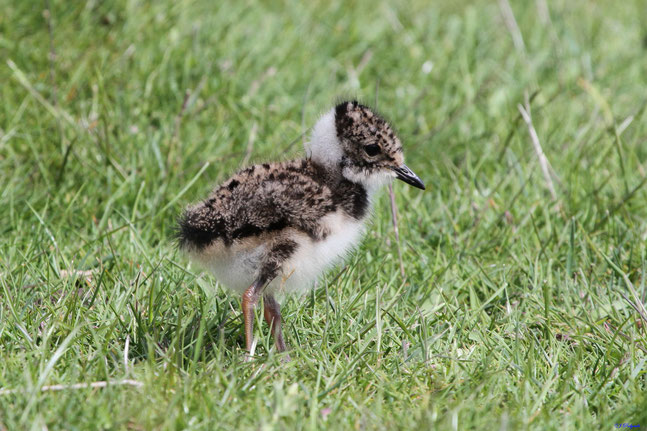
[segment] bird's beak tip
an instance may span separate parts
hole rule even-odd
[[[396,168],[392,168],[396,174],[396,178],[401,180],[406,183],[419,189],[426,190],[426,188],[422,180],[409,168],[404,164]]]

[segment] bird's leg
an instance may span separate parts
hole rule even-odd
[[[282,329],[282,317],[280,311],[280,306],[273,296],[270,294],[264,294],[264,317],[266,322],[270,325],[272,334],[274,338],[276,347],[278,352],[282,352],[286,350],[286,346],[283,338]]]
[[[243,293],[242,300],[242,308],[244,320],[246,344],[246,348],[248,355],[251,351],[253,340],[254,312],[262,290],[265,284],[261,278],[259,278]]]
[[[296,247],[296,243],[289,239],[282,239],[274,242],[266,255],[264,262],[261,266],[258,276],[252,285],[243,293],[242,304],[245,325],[246,347],[249,356],[251,351],[253,340],[254,310],[263,291],[266,285],[274,279],[280,271],[281,266],[286,259],[288,259]],[[271,310],[271,317],[270,322],[276,319],[277,325],[272,324],[272,331],[275,337],[277,344],[277,348],[281,351],[285,350],[285,346],[280,328],[281,321],[280,310],[278,304],[271,295],[266,295],[270,299],[265,306],[269,303]],[[267,308],[265,308],[265,318],[267,320]],[[275,327],[279,330],[275,333]],[[276,333],[280,334],[277,338]]]

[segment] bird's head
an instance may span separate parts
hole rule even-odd
[[[393,178],[397,178],[415,187],[425,189],[424,185],[420,178],[405,165],[401,142],[391,127],[384,119],[367,107],[355,101],[348,101],[339,104],[320,119],[314,127],[308,150],[312,159],[330,169],[339,170],[346,179],[363,185],[370,189],[375,189],[387,183]]]

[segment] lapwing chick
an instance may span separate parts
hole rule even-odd
[[[347,101],[339,104],[320,118],[313,129],[310,142],[306,146],[307,157],[290,161],[258,164],[245,168],[216,188],[207,199],[186,209],[179,220],[179,244],[189,257],[213,273],[222,285],[241,293],[247,351],[252,352],[254,311],[262,295],[264,307],[264,318],[270,327],[278,351],[286,351],[286,346],[281,329],[282,318],[275,294],[303,291],[311,287],[319,276],[340,260],[359,243],[376,192],[395,177],[421,190],[425,188],[420,178],[405,165],[401,143],[389,124],[369,108],[355,101]]]

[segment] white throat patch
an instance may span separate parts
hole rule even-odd
[[[362,172],[356,172],[349,167],[345,167],[342,172],[343,176],[352,182],[361,184],[365,187],[370,198],[372,198],[375,192],[376,192],[384,186],[392,182],[393,178],[395,178],[395,173],[391,171],[378,172],[368,175]]]

